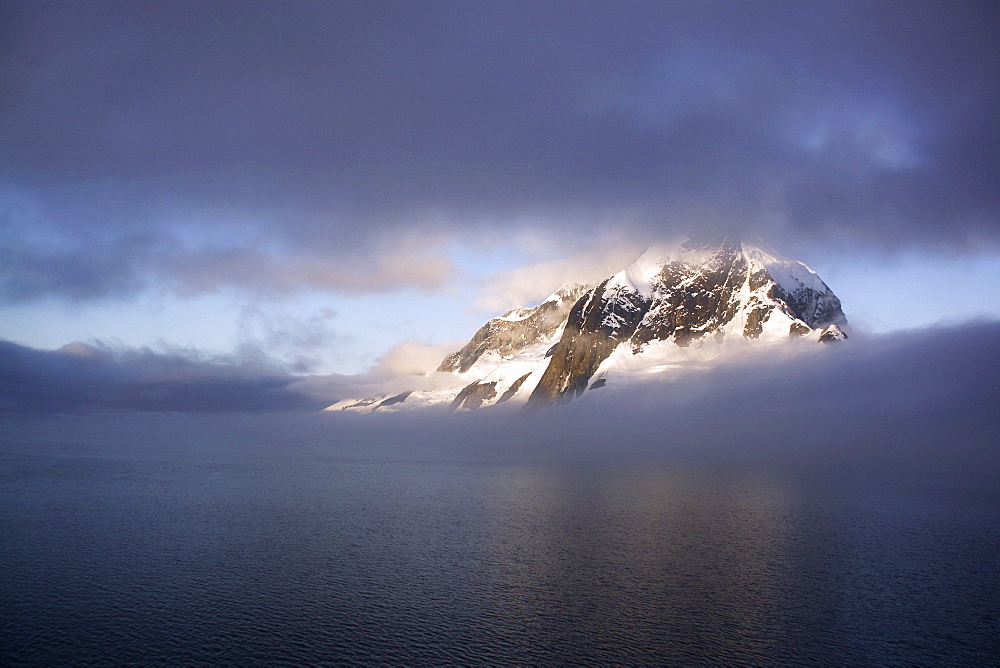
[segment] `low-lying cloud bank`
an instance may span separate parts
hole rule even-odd
[[[364,415],[345,413],[292,413],[171,416],[119,412],[74,419],[4,417],[4,446],[60,444],[85,452],[88,446],[120,448],[130,457],[136,441],[158,449],[190,448],[247,457],[289,451],[314,456],[413,461],[611,465],[659,461],[694,465],[807,467],[815,471],[947,473],[990,478],[1000,465],[998,400],[1000,389],[993,362],[1000,357],[1000,323],[992,322],[893,335],[817,348],[776,364],[769,353],[667,382],[659,381],[621,391],[597,390],[566,406],[537,412],[491,409],[457,415],[441,411]],[[310,405],[283,378],[243,372],[168,386],[167,405],[230,410],[297,409]],[[75,377],[54,360],[57,353],[21,352],[20,363],[48,364],[48,369],[36,369],[32,388],[12,388],[11,345],[3,347],[2,387],[5,405],[32,400],[37,405],[58,405],[50,392],[65,393],[63,407],[80,400],[86,390],[72,385],[91,378],[81,360],[74,361]],[[104,384],[88,392],[114,391],[102,405],[160,405],[135,380],[107,379],[113,366],[103,368]]]
[[[1000,465],[1000,415],[997,411],[1000,389],[993,362],[1000,357],[1000,322],[988,322],[869,338],[856,337],[841,345],[817,347],[779,362],[767,351],[717,368],[621,390],[599,389],[566,406],[530,413],[504,407],[454,415],[444,410],[388,414],[302,413],[323,403],[298,392],[291,376],[247,367],[221,367],[163,358],[103,359],[97,354],[34,351],[7,343],[0,346],[0,405],[8,415],[4,420],[4,444],[61,443],[129,448],[140,437],[153,448],[205,448],[248,453],[293,449],[329,456],[438,461],[629,463],[656,460],[700,464],[832,467],[860,471],[905,470],[990,476]],[[93,411],[97,408],[120,410],[74,419],[11,417],[10,412]],[[135,410],[190,411],[188,415],[166,416],[140,414]]]
[[[69,344],[57,350],[40,350],[0,340],[0,414],[74,414],[116,411],[215,413],[267,413],[291,411],[317,411],[345,397],[362,397],[413,390],[452,387],[457,381],[449,375],[426,376],[445,356],[461,344],[432,345],[409,341],[396,345],[363,375],[298,375],[298,362],[270,357],[252,346],[229,356],[207,355],[191,349],[168,349],[130,348],[103,342]]]
[[[952,468],[985,472],[1000,464],[997,436],[1000,432],[1000,383],[992,363],[1000,357],[1000,323],[987,322],[867,338],[859,336],[839,345],[818,347],[781,361],[767,351],[705,371],[688,373],[671,381],[656,380],[615,392],[610,388],[591,391],[569,405],[528,414],[497,409],[457,415],[406,414],[361,416],[324,415],[313,437],[367,453],[405,457],[426,456],[492,458],[639,460],[654,458],[740,463],[771,462],[841,465],[848,462],[859,467],[900,466],[931,470]]]
[[[228,442],[239,448],[268,447],[276,442],[335,451],[353,456],[557,460],[577,458],[628,460],[662,456],[680,460],[809,462],[820,465],[849,461],[868,468],[886,464],[989,472],[999,465],[1000,385],[993,362],[1000,357],[1000,322],[986,322],[867,338],[859,336],[837,346],[822,346],[778,363],[766,352],[670,381],[659,380],[615,392],[610,388],[593,391],[567,406],[530,413],[496,409],[454,415],[441,411],[364,415],[337,413],[228,418],[187,416],[159,418],[157,430],[177,430],[189,442]],[[7,343],[0,347],[0,404],[6,412],[52,412],[101,408],[203,412],[299,411],[322,403],[297,392],[291,376],[246,367],[216,368],[175,360],[173,366],[156,357],[124,360],[77,353],[35,351]]]
[[[100,411],[139,411],[208,413],[229,412],[267,412],[319,409],[323,402],[289,389],[297,378],[263,363],[197,359],[196,355],[173,352],[162,353],[144,349],[117,350],[80,343],[71,344],[56,351],[43,351],[0,340],[0,413],[30,414],[85,413]]]

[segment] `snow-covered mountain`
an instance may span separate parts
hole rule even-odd
[[[846,319],[839,300],[817,274],[803,263],[782,257],[762,242],[749,243],[732,236],[697,239],[693,236],[675,244],[651,246],[629,266],[594,286],[566,285],[536,307],[515,309],[488,321],[462,349],[446,357],[436,371],[453,379],[452,389],[417,390],[396,395],[338,402],[326,410],[395,410],[445,404],[458,411],[514,401],[536,407],[565,402],[590,389],[626,384],[636,377],[698,364],[743,346],[775,345],[792,340],[830,341],[845,338]]]

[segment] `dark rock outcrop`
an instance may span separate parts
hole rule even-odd
[[[476,380],[461,390],[451,404],[450,410],[454,411],[460,408],[473,409],[479,408],[483,402],[491,399],[496,396],[496,382],[482,383]]]
[[[717,330],[733,318],[740,305],[736,293],[747,279],[748,264],[742,253],[741,246],[735,238],[725,237],[719,243],[712,258],[702,265],[694,266],[678,261],[667,262],[651,283],[657,297],[633,338],[633,349],[637,351],[652,340],[672,340],[683,347],[703,335]],[[762,314],[755,326],[764,320]]]
[[[375,398],[368,398],[359,400],[354,403],[343,406],[339,409],[342,411],[362,409],[368,407],[373,407],[372,411],[377,408],[377,404],[383,400],[380,396]]]
[[[819,338],[820,343],[828,343],[843,340],[848,338],[846,334],[841,329],[835,325],[830,325],[823,330]]]
[[[570,399],[585,391],[589,380],[599,366],[618,345],[632,336],[648,310],[650,303],[639,294],[613,288],[606,292],[610,278],[583,296],[572,308],[562,336],[538,385],[529,397],[528,406],[537,406]]]
[[[775,284],[769,293],[770,297],[787,305],[789,314],[804,322],[811,328],[816,328],[832,322],[840,322],[845,320],[840,300],[830,291],[821,294],[810,287],[801,287],[791,291],[786,290],[779,285]]]
[[[530,372],[518,378],[501,396],[496,403],[499,404],[511,400],[525,381],[530,377],[531,373]]]
[[[412,391],[407,391],[385,399],[372,409],[372,413],[381,408],[404,402],[408,398]]]

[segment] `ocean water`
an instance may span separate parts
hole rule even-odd
[[[7,420],[0,450],[0,662],[7,664],[135,664],[440,663],[645,664],[683,663],[994,664],[1000,659],[1000,490],[992,475],[851,469],[747,463],[556,457],[534,458],[500,452],[443,450],[366,442],[365,432],[313,431],[159,417],[127,420]]]

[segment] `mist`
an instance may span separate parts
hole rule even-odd
[[[184,449],[201,458],[214,450],[246,452],[247,456],[278,456],[283,450],[356,458],[524,463],[640,463],[653,461],[733,466],[780,465],[859,470],[899,470],[984,475],[1000,466],[996,437],[1000,430],[996,409],[1000,390],[992,362],[1000,357],[1000,323],[972,323],[965,326],[853,339],[836,345],[800,347],[793,353],[762,350],[705,369],[622,388],[593,389],[569,404],[532,412],[506,406],[452,415],[446,409],[393,413],[237,413],[165,415],[142,413],[109,413],[79,417],[5,417],[7,443],[41,443],[72,449],[128,450],[141,442],[146,453]]]

